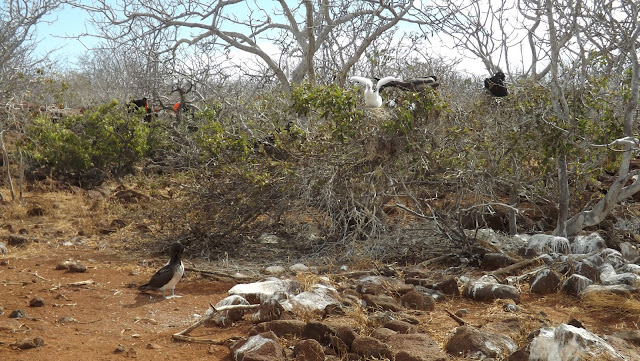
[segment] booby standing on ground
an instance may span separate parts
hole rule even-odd
[[[170,261],[153,275],[148,283],[141,285],[138,289],[141,291],[153,290],[157,291],[161,291],[164,298],[182,297],[175,295],[174,291],[175,287],[182,277],[184,273],[184,266],[181,260],[182,255],[185,247],[179,242],[174,242],[171,247],[171,256]],[[165,290],[171,290],[171,296],[167,297],[165,294]]]
[[[388,82],[379,88],[382,89],[386,87],[397,87],[401,89],[406,91],[421,92],[429,88],[436,88],[440,85],[436,76],[432,74],[431,76],[423,77],[412,78],[407,80],[396,80]]]
[[[349,80],[358,82],[366,87],[364,93],[365,105],[369,107],[373,107],[377,108],[382,106],[383,101],[379,93],[380,88],[386,84],[393,81],[401,81],[401,79],[391,76],[385,77],[381,79],[377,82],[376,89],[374,92],[373,88],[373,84],[370,79],[358,76],[352,76]]]

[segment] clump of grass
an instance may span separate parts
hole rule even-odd
[[[640,302],[630,294],[625,295],[610,293],[591,293],[585,295],[582,300],[582,304],[585,308],[589,308],[593,310],[604,311],[610,314],[614,314],[624,316],[640,313]]]

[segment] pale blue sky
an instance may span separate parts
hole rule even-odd
[[[80,9],[68,6],[51,14],[45,18],[46,21],[37,25],[36,31],[37,37],[40,41],[37,48],[37,56],[42,56],[49,52],[53,51],[50,58],[59,62],[63,68],[72,68],[76,65],[78,57],[86,53],[87,49],[94,47],[98,44],[98,39],[91,37],[83,37],[79,39],[68,38],[71,37],[76,37],[85,32],[92,32],[91,24],[89,22],[89,16],[85,10]],[[483,66],[479,61],[466,58],[458,68],[459,71],[470,73],[483,73]],[[439,47],[434,44],[432,51],[452,57],[461,57],[456,51]]]
[[[37,25],[36,32],[39,43],[37,47],[37,55],[41,56],[51,51],[55,50],[52,56],[53,59],[63,62],[75,62],[76,58],[85,53],[87,48],[90,48],[95,45],[97,41],[95,38],[85,37],[81,39],[69,39],[64,37],[71,36],[77,36],[86,31],[84,26],[91,26],[87,23],[88,15],[85,10],[74,8],[66,5],[63,9],[55,12],[45,18],[46,22],[43,22]]]

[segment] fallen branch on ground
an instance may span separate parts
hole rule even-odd
[[[177,340],[189,342],[222,345],[227,344],[238,339],[238,337],[232,337],[227,339],[221,340],[201,339],[190,336],[187,335],[195,329],[210,320],[219,312],[237,309],[251,309],[258,308],[260,304],[250,305],[234,305],[222,306],[217,308],[210,303],[211,311],[207,310],[204,316],[202,317],[193,324],[184,330],[173,335],[172,337]]]
[[[446,313],[461,326],[464,326],[468,323],[461,318],[457,316],[447,309],[445,309]]]

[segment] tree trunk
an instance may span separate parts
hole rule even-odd
[[[557,222],[557,226],[553,233],[555,235],[565,237],[567,236],[567,232],[566,225],[568,216],[569,200],[569,193],[568,178],[566,156],[565,152],[563,149],[558,156],[558,195],[559,199],[558,206],[559,209]]]

